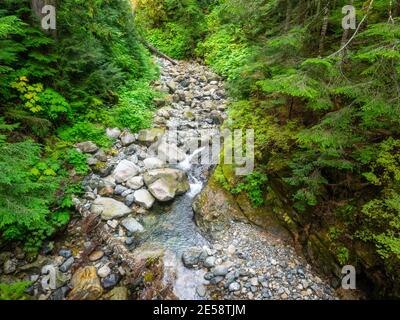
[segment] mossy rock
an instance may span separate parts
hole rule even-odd
[[[207,185],[193,203],[193,208],[195,215],[195,219],[197,224],[202,231],[212,234],[215,232],[223,230],[229,223],[230,220],[237,220],[246,221],[241,210],[233,196],[218,183],[214,175],[210,179]]]
[[[288,232],[282,225],[277,218],[272,208],[266,205],[259,207],[255,208],[252,204],[249,198],[246,193],[242,192],[235,199],[238,205],[243,213],[249,221],[256,225],[261,227],[265,230],[286,240],[290,240],[290,236]]]
[[[306,254],[319,268],[325,275],[332,276],[337,279],[341,279],[341,268],[337,263],[335,255],[330,252],[329,246],[326,245],[326,237],[323,241],[315,234],[311,234],[307,240],[305,248]]]

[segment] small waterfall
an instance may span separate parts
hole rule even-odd
[[[192,163],[191,162],[194,157],[200,153],[206,148],[204,147],[202,147],[196,150],[190,155],[186,157],[183,161],[179,163],[177,167],[182,170],[187,172],[191,169],[192,165]]]
[[[201,147],[193,152],[192,154],[186,157],[184,161],[180,162],[177,167],[182,170],[188,173],[190,187],[190,191],[186,194],[191,198],[195,198],[194,197],[201,192],[203,186],[203,182],[199,179],[191,172],[190,173],[193,164],[192,163],[193,158],[202,152],[205,148],[206,147]]]
[[[191,183],[190,181],[190,191],[186,194],[190,197],[193,198],[202,191],[203,183],[198,179],[194,177],[190,177],[192,181]]]

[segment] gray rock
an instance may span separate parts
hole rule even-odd
[[[162,202],[170,201],[170,200],[174,199],[175,195],[176,184],[171,180],[163,179],[159,179],[150,185],[148,188],[151,194],[158,200]]]
[[[131,189],[135,190],[139,189],[144,186],[144,181],[143,176],[138,176],[131,178],[126,181],[126,185]]]
[[[143,160],[144,165],[147,170],[150,170],[162,168],[165,166],[165,163],[161,160],[155,157],[150,157],[152,158],[147,158]]]
[[[199,263],[199,258],[203,251],[202,248],[197,247],[193,247],[188,249],[182,254],[182,260],[184,265],[188,268],[192,268]]]
[[[122,193],[124,193],[127,189],[127,188],[121,185],[116,185],[115,190],[114,188],[114,193],[118,195],[122,195]]]
[[[144,231],[144,229],[142,225],[135,219],[131,217],[127,217],[121,221],[122,226],[124,226],[129,232],[134,233],[139,233]]]
[[[117,128],[107,128],[106,131],[107,136],[111,139],[118,139],[118,138],[121,134],[121,130],[120,130]]]
[[[96,199],[93,203],[91,207],[91,212],[101,214],[102,219],[109,220],[122,217],[130,213],[131,213],[131,209],[123,203],[111,198],[100,197]]]
[[[154,197],[150,194],[150,192],[145,189],[141,189],[136,191],[133,193],[134,198],[134,202],[138,204],[146,209],[150,209],[153,205],[155,201]]]
[[[217,276],[213,278],[210,280],[211,285],[212,284],[215,285],[219,283],[224,280],[224,277],[222,276]]]
[[[181,170],[169,168],[164,168],[160,169],[151,170],[145,173],[143,177],[144,177],[144,181],[147,186],[149,186],[158,180],[163,179],[168,186],[173,187],[174,190],[177,196],[184,193],[190,189],[190,187],[186,173]]]
[[[150,129],[146,129],[139,131],[138,136],[138,140],[139,142],[148,146],[149,146],[154,143],[161,137],[164,135],[165,131],[165,129],[159,128],[154,128]]]
[[[72,251],[69,249],[68,249],[63,248],[59,250],[58,254],[63,257],[67,259],[71,257],[72,255]]]
[[[4,262],[3,270],[4,274],[10,274],[15,272],[17,268],[17,260],[15,259],[9,259]]]
[[[214,276],[215,275],[211,272],[207,272],[206,274],[205,272],[204,279],[207,280],[211,280]]]
[[[95,155],[95,158],[100,161],[103,162],[107,162],[108,158],[106,154],[103,150],[100,149]]]
[[[200,297],[204,297],[206,294],[206,289],[204,285],[200,285],[196,287],[196,291],[197,293]]]
[[[87,158],[87,163],[89,166],[93,166],[97,164],[99,161],[98,159],[92,157],[88,157],[90,158]]]
[[[70,269],[74,262],[74,258],[72,257],[71,257],[67,259],[59,268],[60,271],[64,273],[66,273]]]
[[[104,278],[108,276],[111,272],[111,270],[108,265],[106,265],[102,266],[102,267],[98,269],[97,273],[100,278]]]
[[[72,289],[67,286],[63,286],[63,287],[56,289],[52,294],[49,299],[52,300],[65,300],[65,298],[67,295],[71,290]]]
[[[241,289],[241,285],[240,284],[236,282],[232,282],[229,286],[229,291],[233,292],[236,291],[240,290]]]
[[[214,256],[210,256],[206,258],[204,262],[204,266],[208,268],[211,268],[215,266],[215,262],[216,258]]]
[[[117,183],[122,183],[135,176],[140,172],[140,168],[133,163],[133,162],[126,160],[122,160],[117,166],[114,170],[113,175],[114,178]]]
[[[133,190],[129,189],[126,190],[120,195],[125,198],[129,195],[133,193]]]
[[[83,142],[75,144],[75,147],[82,151],[84,153],[95,153],[99,149],[97,145],[91,141],[85,141],[87,142]]]
[[[225,276],[228,272],[228,267],[224,265],[217,265],[213,270],[214,275],[217,276]]]
[[[128,195],[127,195],[124,202],[126,206],[127,205],[129,208],[134,202],[135,198],[133,193],[132,193]]]
[[[117,285],[120,279],[119,275],[115,274],[109,274],[109,275],[101,280],[102,285],[106,290],[111,289]]]
[[[132,144],[132,143],[136,141],[136,139],[135,135],[134,135],[128,131],[124,131],[120,136],[121,142],[123,146],[127,146]]]
[[[225,280],[229,283],[233,282],[236,278],[237,278],[236,273],[235,271],[229,271],[231,272],[227,272],[229,273],[225,275]]]

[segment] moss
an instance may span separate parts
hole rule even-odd
[[[143,277],[145,282],[147,282],[148,283],[153,281],[154,279],[154,274],[150,271],[146,271]]]

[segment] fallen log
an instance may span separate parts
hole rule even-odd
[[[173,59],[168,56],[160,51],[156,48],[144,40],[143,39],[141,40],[144,46],[149,49],[152,53],[157,55],[169,61],[174,65],[177,65],[177,62]]]

